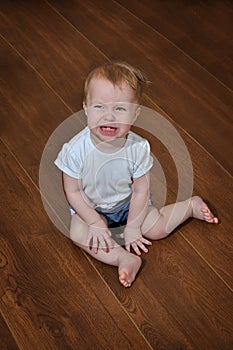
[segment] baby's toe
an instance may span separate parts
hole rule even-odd
[[[119,277],[119,280],[121,284],[125,287],[130,287],[131,283],[130,284],[127,280],[127,274],[124,272],[122,272]]]

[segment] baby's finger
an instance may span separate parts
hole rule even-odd
[[[105,238],[109,248],[111,249],[114,248],[114,242],[112,238],[111,239],[112,234],[110,230],[108,230],[108,234],[107,234],[106,238]]]
[[[143,244],[150,245],[152,245],[152,242],[142,237],[140,240]]]
[[[114,244],[112,239],[110,237],[106,237],[108,238],[105,238],[106,243],[109,249],[113,249],[114,248]]]
[[[130,251],[130,244],[126,244],[125,247],[125,248],[129,253]]]
[[[136,242],[134,243],[132,243],[132,247],[135,252],[137,255],[141,255],[141,253]]]
[[[92,244],[91,250],[92,248],[94,252],[96,255],[98,252],[98,242],[97,237],[93,237]]]
[[[103,238],[105,237],[100,236],[99,239],[99,245],[103,251],[108,252],[109,252],[108,244],[107,243],[105,239]]]
[[[87,235],[87,239],[86,242],[87,240],[87,245],[92,246],[93,236],[91,232],[89,231]]]
[[[138,248],[139,246],[140,248],[143,252],[148,253],[148,248],[145,246],[144,245],[141,240],[137,241]]]

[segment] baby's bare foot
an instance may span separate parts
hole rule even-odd
[[[192,197],[191,201],[193,213],[193,217],[198,219],[203,220],[209,223],[213,223],[217,224],[218,222],[218,218],[214,216],[205,202],[200,198],[201,197],[196,196]]]
[[[119,280],[121,284],[125,287],[130,287],[133,281],[134,281],[138,271],[141,265],[141,258],[131,253],[127,252],[120,261],[119,264],[119,270],[118,268],[119,276]]]

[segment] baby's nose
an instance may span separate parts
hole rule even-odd
[[[110,112],[109,112],[104,115],[104,119],[107,121],[115,121],[115,118],[114,113]]]

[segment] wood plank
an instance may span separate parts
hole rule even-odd
[[[72,112],[82,109],[83,88],[84,80],[91,69],[96,65],[104,63],[106,60],[91,43],[86,40],[81,33],[80,33],[62,18],[53,11],[44,1],[40,2],[30,2],[22,1],[14,3],[10,1],[6,1],[0,4],[0,32],[39,73],[49,84],[64,100],[70,107]],[[7,69],[14,69],[13,65],[7,66],[8,58],[4,55],[7,67]]]
[[[0,304],[1,312],[7,322],[11,327],[11,332],[19,348],[24,349],[95,349],[93,348],[103,349],[110,348],[119,350],[119,346],[125,349],[151,349],[147,342],[124,311],[115,297],[95,269],[91,266],[83,253],[53,227],[42,212],[42,205],[39,198],[39,193],[22,169],[0,141],[1,187],[1,231],[0,242],[2,261],[6,261],[0,268]]]
[[[0,315],[0,344],[1,350],[17,350],[19,349],[13,337],[1,314]],[[1,260],[1,264],[0,267],[1,269],[4,263],[4,260]]]
[[[168,239],[154,242],[148,255],[143,255],[144,267],[136,281],[129,291],[122,290],[116,280],[110,278],[110,267],[93,260],[94,265],[99,269],[111,288],[143,332],[154,348],[176,349],[185,348],[205,350],[206,349],[217,349],[230,350],[233,340],[233,314],[232,293],[201,258],[189,247],[186,241],[181,239],[180,234],[174,234]],[[180,331],[184,335],[182,339],[179,335]],[[179,333],[175,333],[177,328]]]
[[[231,138],[232,130],[227,127],[227,125],[223,125],[226,123],[224,122],[223,122],[220,128],[219,130],[219,128],[218,122],[216,125],[216,119],[214,119],[215,123],[212,122],[213,121],[213,117],[212,113],[207,112],[203,113],[204,117],[205,118],[209,113],[211,120],[207,121],[208,126],[208,130],[204,127],[200,128],[200,123],[196,120],[198,128],[199,128],[198,133],[198,135],[203,134],[203,140],[208,139],[206,136],[206,129],[209,133],[210,131],[210,126],[211,128],[214,123],[213,129],[214,127],[214,135],[210,135],[212,139],[212,137],[217,141],[210,147],[214,147],[218,149],[222,149],[220,144],[218,143],[219,133],[216,136],[216,130],[218,130],[218,131],[222,129],[221,133],[223,137],[223,141],[225,145],[223,148],[224,148],[224,152],[219,151],[219,156],[224,157],[225,157],[226,151],[232,147],[229,147],[229,146]],[[28,36],[28,33],[33,33],[29,35],[33,36],[30,38],[25,37],[25,33],[23,38],[16,45],[16,41],[18,37],[19,36],[16,36],[21,34],[16,32],[15,37],[11,38],[12,43],[17,46],[17,47],[21,45],[23,44],[21,43],[27,43],[27,48],[26,53],[25,52],[24,45],[22,51],[24,48],[24,54],[26,54],[26,57],[29,57],[27,52],[31,53],[32,57],[33,64],[35,64],[35,67],[38,61],[38,56],[40,60],[41,55],[37,55],[37,59],[36,61],[34,55],[36,47],[31,47],[31,49],[29,52],[29,48],[31,44],[36,42],[35,37],[35,29],[33,32],[32,28],[33,29],[31,25],[27,24],[28,26],[24,29],[26,30]],[[21,8],[22,4],[20,4],[19,12],[13,19],[12,24],[25,13],[27,13],[27,7],[23,9],[25,10],[21,12]],[[5,23],[9,24],[9,18],[8,17],[8,22],[6,22],[6,15],[8,12],[13,13],[18,9],[14,7],[14,11],[9,10],[9,3],[8,6],[6,4],[4,10],[6,13],[3,19],[5,19]],[[46,56],[49,51],[47,48],[49,47],[48,44],[48,39],[49,38],[45,37],[45,42],[43,46],[46,50],[45,51],[45,56],[46,60],[50,59],[51,58]],[[43,16],[45,16],[45,12],[49,17],[51,15],[50,11],[45,11],[44,7],[40,4],[39,13]],[[80,43],[80,37],[78,38],[77,39],[75,35],[76,42],[80,45],[85,47],[85,46],[82,40]],[[61,70],[57,71],[53,74],[50,73],[50,77],[52,76],[53,78],[57,76],[58,74],[62,72],[60,71]],[[71,76],[71,72],[69,68],[68,70],[68,66],[69,65],[65,66],[67,70],[66,71],[67,76]],[[78,72],[86,72],[87,70],[82,65],[81,67],[79,62],[79,66],[83,69]],[[33,23],[36,23],[36,20],[38,12],[37,10],[36,13],[35,18],[33,18]],[[187,120],[187,125],[193,125],[193,123],[189,123],[187,119],[188,118],[183,118],[183,123],[185,119],[186,120]],[[3,34],[7,29],[11,27],[8,24],[8,27],[3,28]],[[70,85],[65,88],[66,91],[71,91]],[[54,32],[54,29],[53,32],[53,39],[54,41],[57,33]],[[43,29],[45,28],[41,28],[40,35],[42,32],[42,36],[44,34]],[[64,46],[64,51],[68,51],[68,50],[67,46]],[[28,11],[32,11],[32,12],[29,13],[33,14],[32,8],[29,8]],[[177,106],[178,104],[178,99],[175,99],[176,103]],[[227,157],[228,159],[228,163],[232,157]],[[57,29],[57,22],[56,25],[52,27]],[[93,56],[94,60],[96,60],[96,56],[97,55]],[[201,123],[203,123],[203,118],[201,119],[200,117]],[[193,112],[200,114],[200,111],[196,112],[195,111]],[[72,63],[73,61],[74,63],[74,59],[70,59]],[[211,106],[206,106],[207,108],[211,108]],[[217,112],[219,116],[219,110],[215,113],[217,114]],[[61,39],[61,38],[59,38],[55,40],[62,40]],[[70,41],[64,40],[62,41],[66,42]],[[62,66],[64,66],[64,62],[62,62]],[[83,94],[80,91],[80,96]],[[63,56],[59,58],[61,59],[62,57],[64,61]],[[212,97],[210,101],[213,101]],[[178,116],[181,113],[177,113]],[[198,118],[192,118],[194,120]],[[40,27],[37,27],[37,31],[38,29]],[[66,33],[67,32],[63,30],[63,32],[65,32]],[[76,64],[75,68],[78,66]],[[75,70],[74,68],[74,73],[76,70],[76,68]],[[66,37],[65,35],[65,39],[67,39]],[[81,97],[80,97],[80,101],[81,101]],[[221,123],[220,119],[219,123]],[[47,16],[45,19],[48,18]],[[65,80],[68,81],[69,79]],[[218,105],[218,110],[219,108],[219,106]],[[7,35],[6,32],[5,35]],[[70,39],[70,40],[74,41],[71,39]],[[74,45],[71,46],[74,47]],[[93,52],[90,53],[93,54]],[[56,61],[57,60],[53,61],[56,62]],[[196,73],[192,74],[195,75],[195,74]],[[4,20],[3,23],[4,25]],[[50,38],[51,40],[51,35]],[[196,105],[196,100],[195,103]]]
[[[3,138],[15,153],[34,180],[38,183],[38,166],[43,147],[46,137],[53,131],[54,125],[58,125],[67,115],[67,109],[61,106],[51,91],[43,86],[43,81],[37,79],[36,74],[30,71],[20,59],[16,57],[10,49],[3,45],[3,49],[5,53],[4,57],[8,57],[8,62],[15,62],[14,70],[8,63],[7,70],[10,75],[4,73],[5,84],[6,88],[4,93],[3,106],[7,106],[7,108],[3,108],[2,112],[4,116],[6,126]],[[191,156],[195,166],[195,172],[198,172],[196,183],[196,193],[208,199],[213,203],[221,203],[221,208],[219,213],[221,220],[225,221],[224,227],[219,227],[220,233],[218,236],[220,243],[216,246],[213,241],[210,249],[206,249],[206,237],[198,232],[194,233],[194,239],[198,249],[199,245],[202,252],[209,264],[213,266],[228,283],[232,286],[231,271],[231,265],[230,254],[225,252],[232,246],[232,235],[227,234],[231,231],[229,217],[231,210],[230,190],[223,192],[227,194],[223,199],[221,196],[223,178],[228,190],[231,179],[215,164],[213,160],[200,149],[196,152],[196,145],[182,133],[183,137],[188,144]],[[212,181],[208,184],[201,180],[206,178],[205,169],[202,164],[209,163],[211,171],[207,177],[212,179],[212,180],[218,190],[215,197],[212,189]],[[174,174],[168,170],[171,169],[165,165],[166,173],[171,182],[171,188],[174,184]],[[18,78],[19,72],[23,72],[24,82]],[[24,149],[30,149],[32,144],[35,144],[32,151],[25,153]],[[164,151],[158,159],[162,162]],[[155,146],[156,158],[159,156]],[[31,85],[35,86],[35,90],[31,89]],[[18,135],[19,128],[22,132]],[[8,115],[12,115],[9,121]],[[41,118],[43,114],[47,118]],[[54,185],[57,182],[51,181]],[[33,114],[33,110],[38,111]],[[33,125],[37,125],[36,130]],[[177,130],[181,133],[181,128]],[[214,176],[216,172],[219,176]],[[71,84],[75,85],[75,81]],[[211,237],[211,231],[209,233]]]
[[[159,34],[132,15],[114,1],[102,2],[97,5],[92,1],[84,1],[74,0],[69,2],[62,0],[55,1],[51,0],[49,2],[99,49],[109,58],[121,58],[143,69],[147,74],[152,82],[149,95],[155,103],[159,106],[218,160],[230,173],[233,168],[231,153],[232,137],[232,112],[233,104],[232,93],[204,69]]]
[[[227,349],[232,342],[231,331],[231,299],[232,295],[227,287],[211,269],[215,262],[214,240],[210,246],[208,252],[210,260],[203,260],[190,246],[180,235],[173,235],[167,240],[155,243],[149,255],[145,257],[146,265],[132,289],[126,291],[118,284],[115,269],[94,262],[118,297],[125,309],[150,342],[153,347],[178,348],[194,348],[203,349],[208,348],[212,341],[208,332],[215,332],[213,350],[221,343],[223,348]],[[20,161],[33,178],[37,180],[38,162],[43,147],[39,140],[42,133],[42,140],[46,140],[46,135],[53,130],[47,117],[59,113],[52,120],[55,126],[64,116],[66,112],[65,108],[42,83],[38,83],[38,77],[9,50],[5,49],[10,61],[15,63],[15,68],[8,77],[4,75],[6,85],[17,77],[20,71],[26,81],[16,81],[18,83],[16,91],[11,84],[4,92],[4,126],[9,115],[13,117],[11,124],[13,131],[8,127],[8,134],[4,132],[4,139]],[[230,178],[203,150],[198,147],[198,152],[191,151],[195,158],[196,173],[199,179],[197,189],[207,193],[212,202],[212,184],[215,184],[216,194],[214,194],[221,204],[221,216],[224,215],[224,226],[215,228],[220,235],[219,230],[223,230],[217,249],[221,251],[217,258],[217,265],[231,246],[231,235],[223,248],[224,237],[230,227],[229,187],[226,188],[227,198],[221,198],[222,184],[229,183]],[[53,285],[47,293],[45,279],[51,281],[54,276],[58,276],[53,263],[67,267],[70,263],[70,246],[64,248],[63,240],[57,240],[57,232],[49,235],[51,241],[46,237],[45,243],[48,252],[45,256],[44,270],[46,276],[38,280],[41,284],[43,300],[47,300],[47,294],[57,292]],[[8,237],[4,239],[3,243],[10,256],[17,251],[18,243],[23,242],[22,246],[32,249],[36,261],[40,261],[42,236],[41,227],[48,232],[54,231],[42,221],[43,213],[36,219],[32,212],[33,224],[36,228],[38,238],[29,242],[27,233],[22,231],[22,238],[17,237],[17,241],[13,246]],[[33,297],[42,307],[42,313],[50,316],[45,318],[44,334],[53,328],[59,334],[59,326],[53,326],[54,312],[50,307],[47,312],[43,308],[43,302],[35,291]],[[61,276],[62,291],[58,293],[59,306],[62,310],[62,315],[67,315],[61,305],[63,296],[63,286],[69,284],[70,278],[79,275],[81,267],[72,265],[67,277]],[[29,201],[22,196],[21,208],[17,213],[17,201],[18,197],[16,192],[11,209],[15,221],[19,214],[22,219],[30,214],[25,214],[25,204]],[[71,284],[70,290],[66,290],[68,296],[72,297],[73,290],[79,289],[80,283],[86,284],[80,292],[84,296],[84,291],[92,277],[89,278],[89,264],[82,269],[82,274],[88,270],[88,278],[85,282],[81,281]],[[225,271],[221,276],[229,286],[231,282],[229,273],[231,265],[224,266],[225,260],[219,269]],[[19,102],[27,92],[30,98],[24,102],[24,109],[18,121],[16,112],[22,108]],[[25,272],[28,268],[30,257],[25,256],[25,262],[20,262],[18,266]],[[28,279],[25,283],[21,277],[19,282],[25,287],[26,291],[31,290]],[[196,149],[197,145],[186,136],[185,140]],[[39,139],[33,149],[29,147],[35,137]],[[34,314],[34,308],[29,298],[25,302],[25,309],[27,302]],[[36,92],[30,94],[29,88],[33,81]],[[211,163],[207,168],[208,172],[202,171],[204,162]],[[207,334],[203,334],[203,329],[199,327],[199,322],[204,324]],[[51,275],[47,276],[47,269],[52,265]],[[23,145],[27,147],[27,155],[23,155]],[[71,302],[67,302],[68,310],[73,310]],[[211,182],[206,180],[203,184],[202,179],[211,177]],[[71,246],[75,253],[72,257],[76,256],[77,248]],[[38,289],[37,282],[33,282],[32,286]],[[205,239],[200,235],[204,249]],[[212,292],[209,287],[215,286],[216,291]],[[29,267],[29,277],[34,272]],[[101,289],[97,299],[103,296]],[[77,313],[75,323],[80,322]],[[22,133],[17,133],[17,128],[22,129]],[[13,96],[18,96],[16,104]],[[75,295],[75,305],[79,303]],[[67,346],[66,339],[61,344]],[[53,342],[51,334],[48,341]],[[49,131],[42,131],[46,126]],[[42,101],[47,94],[46,102]],[[215,176],[215,165],[218,169]],[[61,250],[65,256],[61,258]],[[54,252],[58,257],[54,260]],[[55,239],[57,245],[53,248]],[[50,107],[51,114],[47,114]],[[45,117],[40,120],[42,114]],[[40,227],[37,226],[40,219]],[[165,328],[166,323],[170,326]],[[190,261],[193,262],[190,268]],[[38,107],[38,117],[36,111]],[[85,329],[85,325],[80,328]]]
[[[233,89],[233,66],[232,62],[233,42],[232,38],[233,26],[233,6],[232,1],[220,0],[215,1],[189,2],[183,0],[175,2],[171,0],[164,2],[147,0],[143,1],[135,0],[130,1],[122,0],[117,0],[118,3],[149,25],[166,38],[177,46],[193,59],[205,68],[219,80],[231,89]]]
[[[193,193],[199,195],[207,201],[212,209],[220,220],[220,224],[216,226],[206,224],[199,221],[192,221],[191,225],[183,225],[181,230],[182,234],[200,254],[233,290],[233,279],[231,270],[233,265],[233,235],[231,225],[231,215],[233,209],[232,192],[232,177],[222,169],[222,167],[218,164],[189,138],[181,128],[176,128],[180,136],[185,142],[192,161],[194,180],[194,186]],[[169,151],[165,152],[155,137],[141,130],[141,134],[148,138],[150,142],[155,155],[165,171],[168,187],[167,199],[169,203],[176,201],[178,192],[177,185],[177,173],[168,157]],[[153,108],[153,103],[147,101],[151,108]],[[141,126],[146,122],[143,118]],[[160,133],[167,131],[160,129]],[[156,175],[156,170],[153,171]]]
[[[17,156],[23,163],[34,180],[38,183],[38,168],[44,147],[49,137],[60,123],[61,123],[72,114],[72,110],[59,99],[54,91],[48,87],[43,79],[14,52],[7,43],[1,40],[0,47],[2,53],[1,58],[1,103],[2,107],[1,112],[1,136],[5,143],[10,147],[15,146],[11,149],[16,152]],[[23,81],[21,76],[24,76]]]

